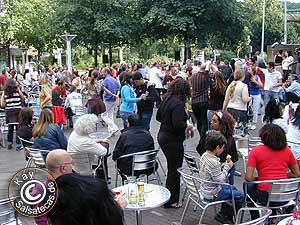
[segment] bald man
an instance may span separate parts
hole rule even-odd
[[[48,153],[46,160],[46,164],[47,168],[51,173],[56,180],[59,176],[72,173],[72,169],[73,161],[71,156],[67,151],[60,149],[56,149],[58,150],[53,150]]]

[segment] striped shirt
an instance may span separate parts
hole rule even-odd
[[[220,161],[220,159],[216,156],[207,151],[201,156],[200,160],[199,171],[199,177],[204,180],[207,181],[224,183],[225,182],[230,168],[229,166],[225,164],[223,168],[222,167]],[[220,190],[221,190],[221,186],[217,184],[213,184],[206,182],[202,182],[199,188],[201,193],[205,198],[210,199],[217,195]]]
[[[12,97],[11,95],[10,97],[6,95],[4,96],[6,104],[5,110],[6,109],[18,109],[22,108],[21,104],[21,100],[20,96],[18,92],[14,92]]]
[[[208,94],[210,78],[210,74],[207,72],[199,72],[195,74],[194,74],[191,79],[192,89],[192,104],[199,103],[207,103],[208,101]]]

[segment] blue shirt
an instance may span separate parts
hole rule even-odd
[[[122,102],[120,106],[120,112],[124,112],[133,113],[135,109],[135,103],[141,101],[141,98],[137,98],[135,97],[135,93],[132,88],[128,85],[124,85],[121,89],[121,98]]]
[[[105,87],[114,94],[117,94],[118,90],[120,89],[120,85],[118,81],[114,78],[109,75],[107,75],[103,81],[103,86]],[[103,97],[104,101],[111,102],[112,102],[116,101],[115,97],[111,95],[104,92]]]
[[[291,92],[295,94],[300,97],[300,85],[297,81],[293,80],[295,81],[292,81],[291,85],[286,89],[287,92]]]
[[[249,82],[249,91],[250,95],[257,95],[261,94],[261,90],[257,85],[253,85],[253,83],[251,82]],[[260,79],[258,75],[255,75],[255,79],[256,81],[260,81]]]

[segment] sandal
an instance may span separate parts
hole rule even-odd
[[[174,204],[169,204],[164,206],[164,208],[172,208],[177,209],[182,207],[183,205],[180,203],[172,203]]]

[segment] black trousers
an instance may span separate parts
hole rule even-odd
[[[197,120],[197,128],[201,139],[206,133],[208,129],[207,113],[208,109],[208,103],[206,102],[204,103],[196,103],[192,104],[192,109],[195,116]]]
[[[298,97],[295,93],[290,92],[286,92],[286,97],[288,104],[290,101],[294,103],[299,103],[300,99],[299,95]]]
[[[182,167],[183,159],[184,152],[183,141],[178,141],[178,139],[174,139],[170,138],[170,134],[166,132],[159,132],[158,135],[158,142],[167,160],[167,167],[168,169],[166,183],[166,188],[170,191],[171,195],[170,199],[165,205],[165,206],[169,206],[172,204],[177,203],[179,202],[180,192],[180,173],[176,170],[181,167]]]

